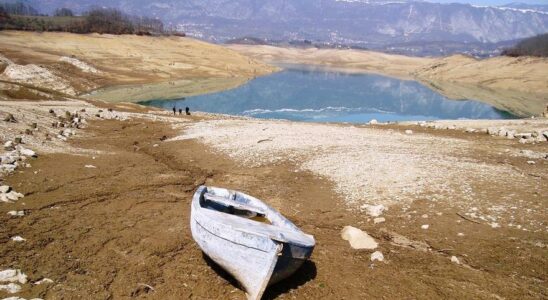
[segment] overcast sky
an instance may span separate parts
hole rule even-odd
[[[426,0],[430,2],[452,3],[467,3],[479,5],[500,5],[507,4],[513,2],[517,2],[531,4],[541,4],[548,5],[548,0]]]

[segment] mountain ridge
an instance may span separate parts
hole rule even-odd
[[[396,1],[302,0],[298,1],[282,0],[201,0],[159,0],[153,1],[135,0],[99,1],[83,0],[77,1],[55,0],[28,0],[29,3],[41,10],[47,12],[60,7],[66,7],[82,12],[94,5],[118,8],[130,14],[151,16],[162,19],[165,23],[198,38],[219,42],[246,36],[254,36],[262,38],[292,40],[303,39],[368,47],[376,47],[397,43],[423,41],[441,41],[495,43],[503,41],[521,39],[548,31],[548,13],[523,9],[514,4],[509,7],[488,7],[454,3],[444,4],[419,1]]]

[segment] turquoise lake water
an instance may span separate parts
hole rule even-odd
[[[160,99],[141,102],[143,104],[166,109],[189,107],[191,111],[198,111],[264,118],[285,119],[299,121],[365,123],[373,119],[380,121],[404,121],[450,119],[506,119],[515,117],[510,114],[478,101],[468,100],[451,100],[414,81],[402,80],[373,74],[351,74],[322,69],[309,69],[298,66],[286,67],[285,71],[257,78],[238,88],[221,92],[190,97],[185,99],[165,100]]]

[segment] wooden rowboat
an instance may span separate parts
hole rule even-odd
[[[260,299],[268,285],[275,283],[289,276],[296,271],[311,254],[315,245],[313,236],[306,234],[274,209],[257,199],[243,193],[220,188],[200,186],[193,196],[191,208],[191,229],[193,237],[204,253],[238,280],[245,290],[248,299]]]

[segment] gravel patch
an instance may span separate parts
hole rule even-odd
[[[493,174],[503,178],[516,181],[525,180],[523,176],[507,165],[482,163],[466,156],[474,151],[474,144],[461,139],[436,137],[425,134],[408,134],[382,129],[277,121],[253,120],[208,120],[188,126],[184,134],[174,139],[199,139],[206,144],[240,162],[251,167],[290,161],[301,170],[310,171],[334,182],[336,191],[345,198],[350,207],[365,210],[372,205],[389,205],[421,199],[441,199],[454,202],[470,200],[477,197],[474,190],[469,188],[469,182],[491,181]]]

